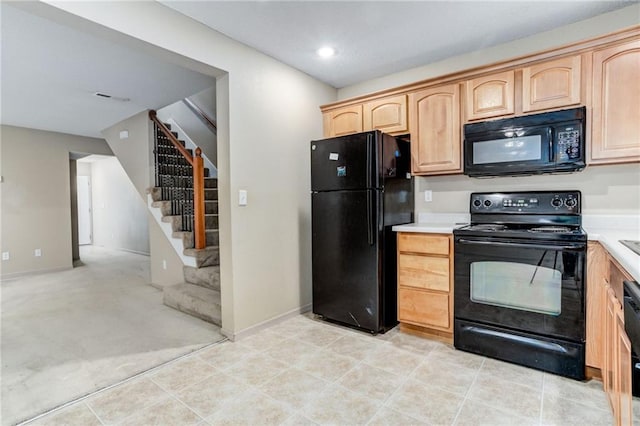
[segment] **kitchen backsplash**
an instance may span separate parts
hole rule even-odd
[[[446,176],[416,177],[415,209],[417,221],[426,214],[464,214],[469,212],[469,195],[473,192],[517,191],[540,190],[580,190],[582,194],[582,214],[587,215],[628,215],[632,217],[640,215],[640,164],[589,166],[583,171],[575,173],[514,177],[501,177],[481,179],[460,175]],[[425,190],[431,190],[432,202],[425,202]]]

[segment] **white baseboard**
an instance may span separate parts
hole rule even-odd
[[[73,269],[73,267],[56,267],[58,268],[43,269],[31,271],[18,272],[14,273],[4,274],[0,275],[0,281],[7,281],[19,278],[35,275],[39,275],[48,273],[59,272]]]
[[[221,329],[221,333],[230,340],[235,342],[242,339],[257,333],[298,315],[305,313],[311,310],[312,306],[310,303],[294,309],[287,312],[244,329],[235,333],[229,330]]]
[[[150,253],[148,252],[142,252],[140,251],[123,248],[115,248],[115,250],[118,250],[128,252],[145,256],[150,257]]]

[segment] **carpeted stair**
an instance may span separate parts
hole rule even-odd
[[[219,254],[218,215],[218,198],[217,179],[208,177],[208,170],[205,169],[205,221],[206,247],[202,249],[194,249],[193,217],[191,208],[188,203],[193,192],[191,167],[169,140],[158,129],[155,149],[157,186],[148,189],[153,201],[152,207],[161,209],[162,221],[171,224],[174,238],[181,239],[184,249],[183,254],[195,258],[196,267],[183,266],[184,283],[164,287],[163,303],[166,305],[203,320],[221,326]]]

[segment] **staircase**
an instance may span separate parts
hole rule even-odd
[[[183,266],[184,282],[165,287],[163,291],[163,303],[180,311],[214,324],[221,326],[219,251],[218,218],[218,200],[217,179],[208,177],[208,169],[204,169],[204,182],[205,232],[206,246],[201,249],[195,248],[193,193],[193,168],[179,150],[161,130],[155,122],[155,136],[156,186],[148,189],[153,201],[152,207],[160,209],[162,221],[171,224],[172,237],[182,240],[183,254],[195,258],[195,266]],[[163,124],[170,131],[172,126]],[[171,132],[176,139],[179,134]],[[178,141],[183,147],[185,141]],[[186,149],[192,155],[192,150]]]

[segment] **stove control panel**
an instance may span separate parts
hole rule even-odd
[[[489,193],[472,193],[470,200],[470,213],[515,214],[521,213],[528,214],[550,214],[554,215],[571,214],[579,214],[581,209],[581,193],[578,191],[541,191],[535,192],[511,192]]]

